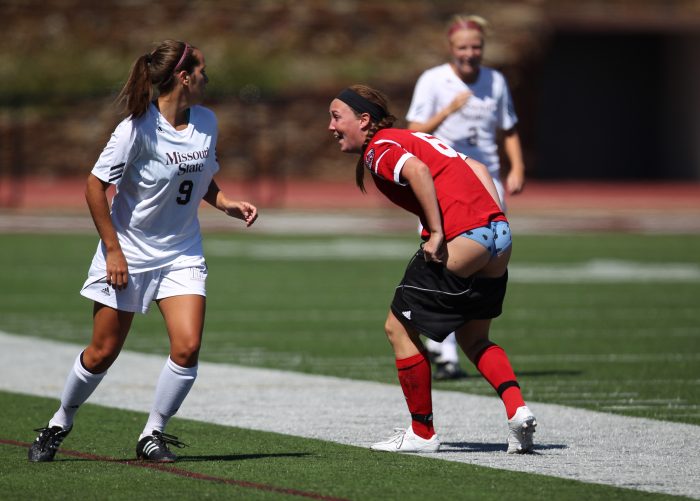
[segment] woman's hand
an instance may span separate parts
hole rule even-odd
[[[126,288],[128,284],[128,267],[126,259],[121,248],[111,250],[107,250],[106,257],[106,278],[107,284],[117,290],[121,290]]]
[[[462,108],[473,94],[471,90],[466,90],[459,93],[451,102],[448,106],[446,110],[448,115],[453,113],[457,111]]]
[[[446,246],[444,240],[444,234],[441,232],[431,232],[429,239],[423,244],[423,251],[426,262],[431,262],[442,263],[446,262]]]
[[[244,201],[230,201],[226,199],[222,204],[222,210],[228,215],[245,221],[247,227],[250,227],[256,220],[258,216],[257,208],[253,205]]]
[[[522,169],[518,170],[512,169],[509,173],[506,178],[506,189],[508,194],[513,195],[521,193],[523,190],[525,181]]]
[[[236,201],[228,199],[225,195],[219,188],[216,182],[212,178],[207,192],[203,198],[206,202],[230,216],[244,221],[249,228],[256,220],[258,216],[257,208],[253,205],[245,201]]]

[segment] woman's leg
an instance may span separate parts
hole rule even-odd
[[[474,320],[470,321],[458,330],[456,336],[458,342],[469,359],[474,364],[485,379],[490,383],[505,405],[507,417],[512,418],[518,408],[525,405],[516,377],[505,351],[499,346],[489,340],[490,319]]]
[[[61,399],[61,406],[50,421],[49,426],[59,426],[65,429],[72,427],[74,417],[78,409],[89,397],[101,381],[109,368],[118,356],[126,338],[133,319],[134,313],[116,310],[112,308],[98,303],[94,303],[93,314],[93,334],[91,342],[86,348],[76,359],[65,383]]]
[[[156,386],[154,403],[141,437],[151,435],[154,431],[163,432],[168,421],[177,412],[190,390],[197,376],[198,356],[201,344],[205,311],[206,300],[204,296],[198,295],[181,295],[162,299],[157,302],[165,321],[170,341],[170,355],[163,368]]]
[[[412,428],[415,434],[424,439],[429,439],[435,434],[433,426],[432,413],[431,378],[431,369],[427,354],[418,334],[407,330],[390,310],[385,325],[385,331],[394,351],[399,381],[406,399],[407,405],[412,417]]]
[[[401,359],[410,357],[426,350],[418,334],[407,330],[403,323],[398,320],[391,310],[389,312],[384,327],[388,340],[392,347],[396,359]]]
[[[28,450],[28,460],[34,462],[45,462],[52,461],[59,447],[72,428],[75,414],[79,408],[90,396],[103,378],[107,370],[118,356],[128,333],[134,313],[119,311],[107,306],[95,302],[93,313],[93,335],[90,345],[78,355],[67,377],[61,397],[60,406],[45,428],[39,429],[39,434]]]
[[[162,299],[157,302],[165,321],[170,341],[170,358],[179,365],[185,367],[192,367],[197,365],[203,330],[206,306],[206,299],[203,295],[190,294],[169,297]]]
[[[118,356],[126,339],[134,317],[134,313],[119,310],[94,302],[93,317],[93,336],[90,344],[83,353],[83,363],[86,369],[93,373],[103,373],[111,366]]]
[[[508,419],[512,418],[518,408],[525,405],[513,370],[506,354],[502,348],[489,340],[490,319],[478,319],[469,321],[456,332],[457,342],[482,375],[494,388],[505,404]],[[507,248],[494,257],[486,248],[470,238],[458,237],[448,243],[448,268],[454,273],[464,277],[473,275],[486,278],[500,278],[506,273],[513,246],[509,244]]]
[[[490,383],[504,403],[508,420],[509,431],[507,453],[512,454],[530,453],[533,449],[533,434],[537,425],[536,419],[525,403],[516,377],[506,354],[502,348],[489,340],[488,335],[491,320],[472,320],[459,329],[456,334],[457,340],[467,356],[475,365],[484,378]]]

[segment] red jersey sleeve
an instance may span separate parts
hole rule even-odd
[[[379,130],[368,144],[364,157],[364,164],[373,174],[372,178],[379,191],[395,204],[416,215],[423,220],[424,216],[423,210],[413,190],[408,184],[402,181],[401,172],[407,161],[415,157],[427,166],[431,174],[438,203],[440,207],[446,239],[451,239],[467,230],[487,225],[492,221],[506,220],[505,215],[477,176],[458,153],[439,139],[431,135],[408,130],[387,128]]]
[[[406,186],[407,183],[402,182],[400,177],[401,171],[406,161],[415,156],[397,142],[390,139],[379,139],[372,142],[370,146],[364,154],[365,167],[378,176],[399,185]]]

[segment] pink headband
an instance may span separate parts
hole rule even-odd
[[[460,20],[452,24],[449,29],[447,34],[448,38],[455,32],[460,30],[467,29],[472,29],[477,30],[483,34],[483,29],[481,25],[471,20],[465,20],[467,21]]]
[[[188,43],[186,41],[185,43],[185,48],[179,61],[175,67],[173,71],[177,71],[184,61],[186,57],[187,53],[190,47]]]

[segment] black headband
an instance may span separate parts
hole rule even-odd
[[[345,88],[336,98],[342,101],[358,113],[368,113],[373,120],[378,123],[389,114],[380,106],[368,100],[349,88]]]

